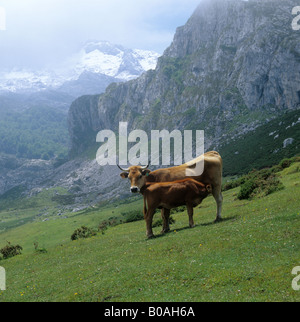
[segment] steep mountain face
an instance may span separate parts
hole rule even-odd
[[[203,0],[185,26],[178,28],[172,44],[158,61],[156,71],[149,71],[133,81],[109,86],[104,94],[93,98],[93,105],[87,104],[81,99],[73,103],[69,112],[70,119],[69,124],[73,153],[81,153],[86,147],[87,142],[94,143],[96,133],[102,129],[118,130],[119,121],[128,121],[130,130],[137,128],[149,131],[155,129],[198,129],[205,130],[206,148],[216,148],[220,143],[247,132],[286,110],[296,109],[300,107],[300,33],[292,29],[292,8],[299,3],[295,0],[282,1],[278,0]],[[79,139],[84,137],[84,143]]]

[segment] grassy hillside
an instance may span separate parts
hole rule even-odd
[[[274,165],[284,158],[288,158],[300,153],[300,110],[289,112],[287,112],[267,123],[259,127],[254,131],[235,139],[224,145],[218,150],[222,156],[223,160],[224,170],[223,174],[226,176],[229,175],[243,174],[254,169],[261,169],[261,168]],[[284,139],[292,138],[293,142],[285,147],[283,146]]]
[[[0,301],[195,301],[300,301],[300,292],[292,290],[291,283],[294,277],[291,273],[292,269],[300,263],[300,245],[299,241],[300,223],[300,198],[299,163],[295,163],[279,173],[284,189],[262,198],[255,198],[251,200],[237,200],[238,188],[224,192],[223,222],[213,224],[216,208],[212,197],[207,198],[200,207],[195,209],[195,228],[188,229],[188,217],[186,212],[172,215],[176,221],[172,226],[171,232],[165,235],[160,235],[160,227],[153,228],[157,238],[150,240],[145,239],[145,224],[143,220],[108,228],[104,234],[99,233],[94,237],[72,241],[70,237],[74,230],[83,225],[95,228],[102,221],[130,210],[142,208],[141,198],[128,204],[114,205],[77,213],[66,213],[64,218],[53,213],[46,221],[38,217],[33,221],[24,222],[0,232],[0,247],[5,246],[7,241],[23,246],[23,253],[10,259],[1,260],[0,265],[6,269],[7,279],[7,290],[0,292]],[[18,220],[15,209],[0,212],[0,221]],[[19,212],[20,216],[37,208],[26,208]],[[34,243],[39,243],[36,250]]]

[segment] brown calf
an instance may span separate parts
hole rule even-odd
[[[162,232],[167,232],[169,229],[169,221],[170,209],[185,205],[186,204],[189,218],[189,226],[194,228],[193,213],[193,208],[200,204],[204,198],[206,198],[211,191],[211,185],[206,185],[193,179],[189,178],[172,182],[152,183],[146,183],[140,190],[144,198],[144,216],[146,223],[147,233],[147,237],[150,238],[154,236],[152,230],[152,221],[156,208],[165,208],[163,219],[163,228]]]

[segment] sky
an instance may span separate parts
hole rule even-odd
[[[83,44],[90,40],[103,40],[129,48],[153,50],[161,54],[171,43],[177,27],[185,24],[196,8],[201,0],[0,0],[0,71],[13,68],[40,68],[54,64],[79,51]]]

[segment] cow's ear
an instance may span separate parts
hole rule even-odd
[[[128,178],[128,174],[129,176],[128,172],[124,172],[119,175],[124,179]]]
[[[148,176],[151,171],[152,170],[146,169],[144,170],[142,170],[142,175],[144,176]]]

